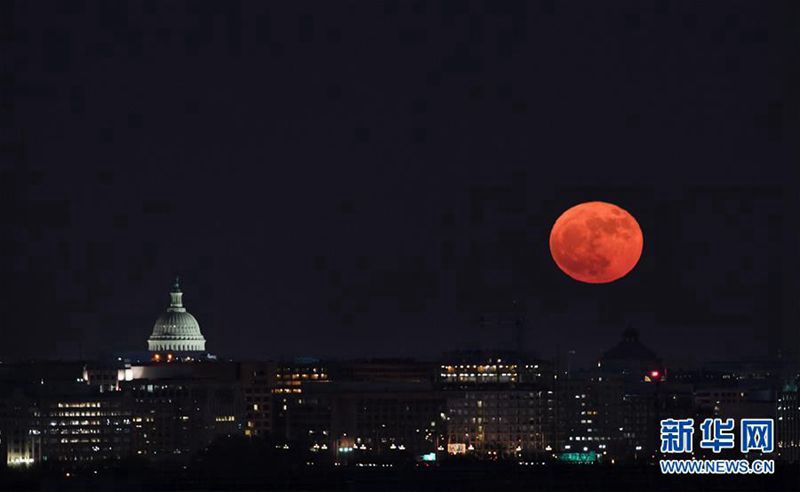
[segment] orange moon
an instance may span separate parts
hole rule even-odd
[[[643,245],[643,234],[638,223],[630,213],[614,204],[596,201],[579,204],[570,208],[558,217],[552,228],[549,241],[551,254],[558,267],[569,276],[578,281],[595,284],[612,282],[626,275],[635,267],[641,256]]]

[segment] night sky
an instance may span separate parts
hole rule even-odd
[[[530,324],[523,347],[544,356],[575,349],[578,362],[589,363],[617,341],[626,325],[638,326],[643,341],[662,356],[678,360],[761,356],[800,348],[798,233],[798,4],[744,1],[688,2],[486,2],[468,2],[190,2],[17,2],[3,17],[3,122],[0,177],[0,281],[0,360],[92,357],[115,351],[144,350],[155,319],[165,309],[173,276],[181,275],[186,306],[197,317],[212,352],[233,358],[432,356],[457,348],[510,348],[512,333],[481,328],[478,315],[507,310],[515,298],[525,307]],[[609,200],[634,214],[645,233],[643,259],[630,275],[609,285],[578,284],[554,265],[546,245],[550,228],[562,210],[586,200]]]

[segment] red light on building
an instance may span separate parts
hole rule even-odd
[[[649,383],[658,382],[662,382],[666,380],[666,370],[658,369],[653,369],[645,372],[643,379],[644,381]]]

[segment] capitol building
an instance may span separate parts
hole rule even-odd
[[[194,353],[205,352],[206,341],[201,332],[199,324],[195,317],[187,311],[183,304],[181,287],[177,277],[170,293],[170,303],[166,310],[156,321],[148,341],[148,350],[152,353],[155,360],[160,359],[162,353],[169,353],[169,357],[172,358],[172,353]]]

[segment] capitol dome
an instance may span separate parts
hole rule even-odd
[[[205,351],[205,339],[201,333],[199,324],[193,315],[187,312],[182,302],[182,292],[177,278],[170,293],[171,301],[166,311],[157,320],[153,328],[152,334],[148,340],[148,350],[152,352],[168,351],[185,352],[200,352]]]

